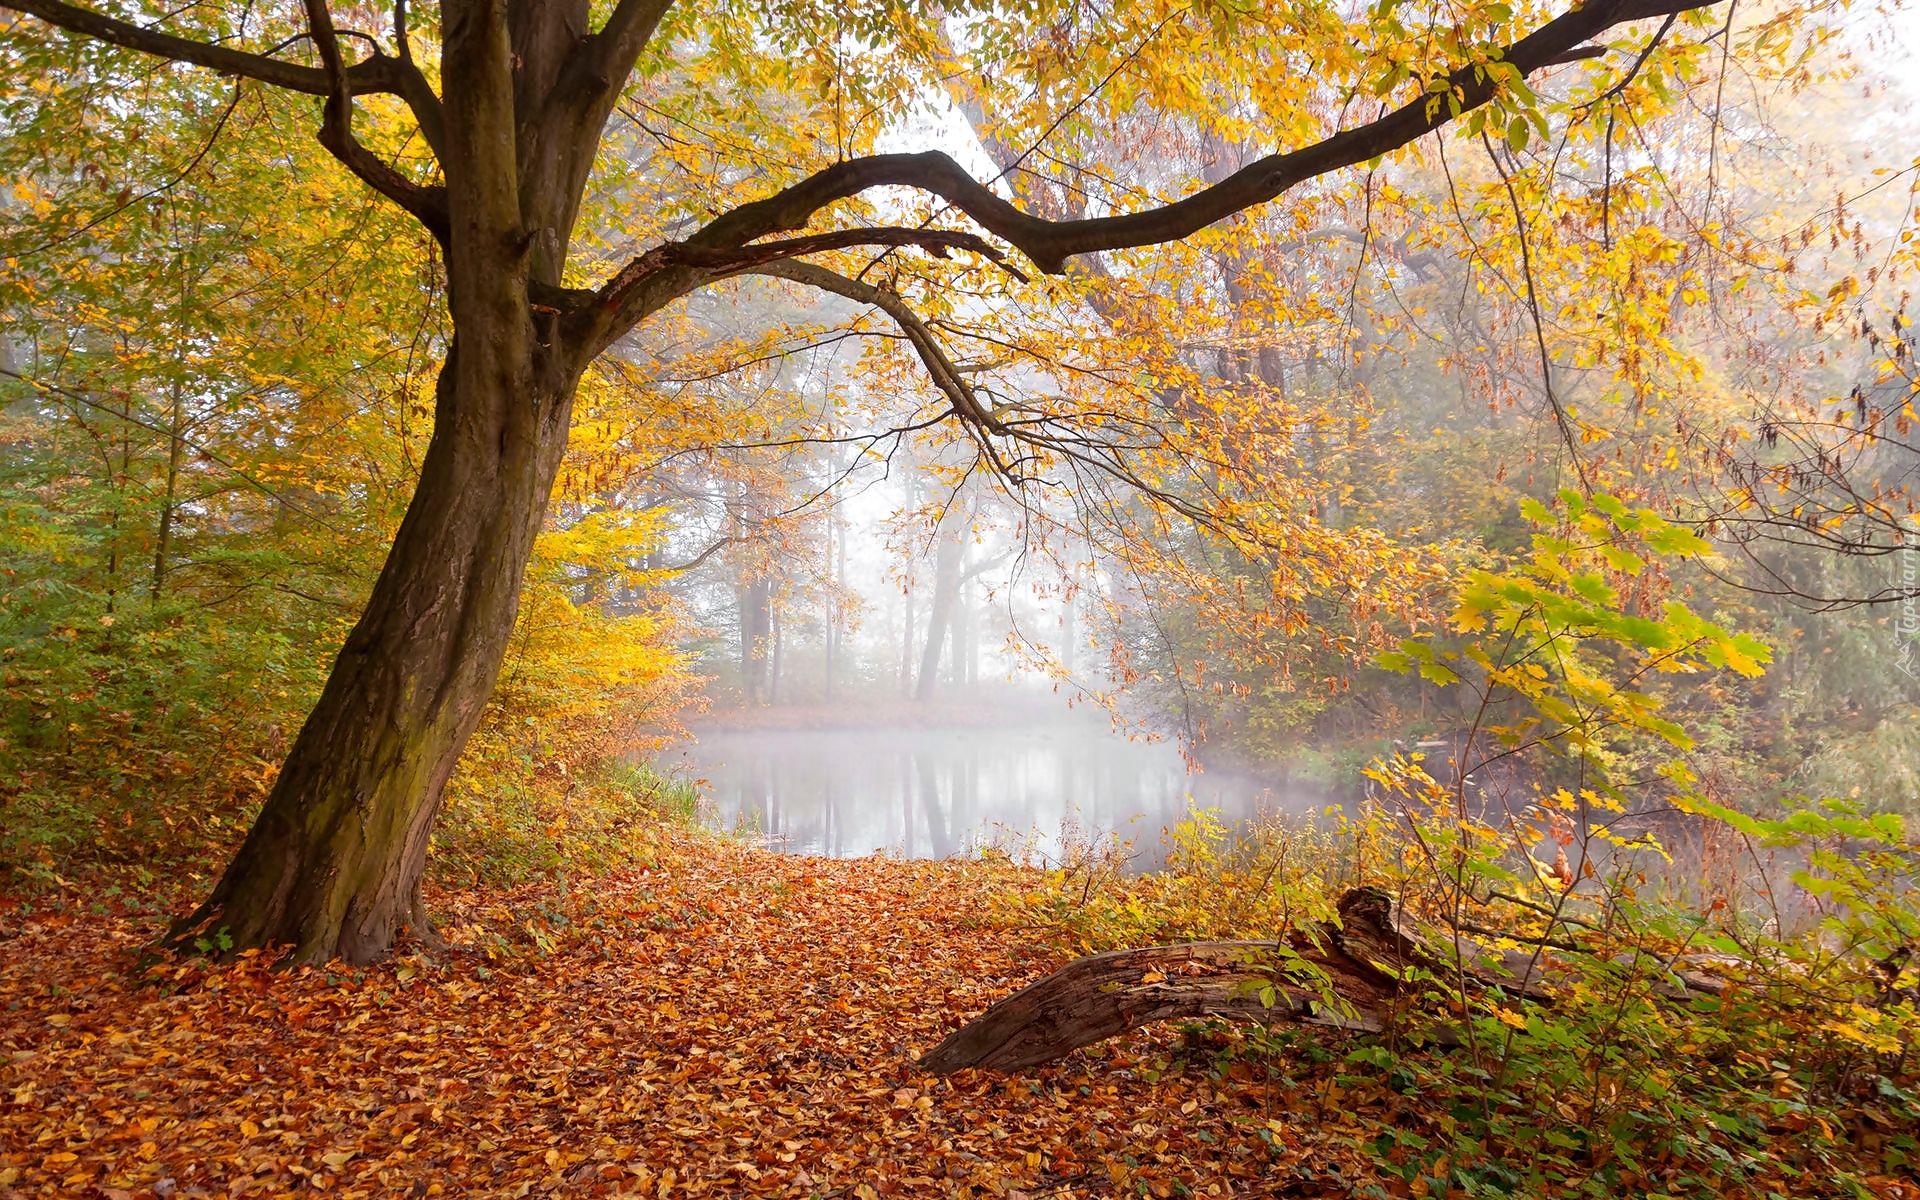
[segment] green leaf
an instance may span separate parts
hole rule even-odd
[[[1519,153],[1526,148],[1530,135],[1530,128],[1525,115],[1515,115],[1509,123],[1506,133],[1506,141],[1512,152]]]
[[[1644,571],[1646,565],[1645,560],[1630,552],[1616,546],[1608,545],[1600,547],[1600,552],[1612,568],[1628,574],[1637,575]]]

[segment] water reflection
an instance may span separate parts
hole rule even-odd
[[[1024,728],[786,731],[709,731],[683,750],[685,771],[706,781],[704,789],[721,826],[762,832],[776,849],[840,857],[883,851],[913,857],[947,858],[991,843],[1030,842],[1047,853],[1057,852],[1063,830],[1121,831],[1152,857],[1162,829],[1182,819],[1190,807],[1217,808],[1230,820],[1265,811],[1311,811],[1312,797],[1280,797],[1255,779],[1219,772],[1189,774],[1174,746],[1130,741],[1106,730],[1072,726],[1029,726]]]

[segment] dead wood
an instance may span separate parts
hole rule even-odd
[[[1012,1071],[1052,1061],[1073,1051],[1154,1022],[1214,1016],[1270,1024],[1293,1021],[1378,1032],[1385,1028],[1409,967],[1422,967],[1444,978],[1459,978],[1518,998],[1551,1001],[1550,975],[1566,970],[1547,954],[1519,948],[1496,952],[1413,928],[1388,894],[1374,887],[1347,891],[1338,902],[1339,922],[1324,924],[1290,941],[1206,942],[1112,951],[1079,959],[998,1002],[921,1057],[920,1067],[938,1075],[967,1068]],[[1673,998],[1724,989],[1724,982],[1696,971],[1678,972],[1679,984],[1657,982],[1655,991]],[[1287,970],[1289,963],[1306,964],[1325,975],[1324,985],[1305,972]]]

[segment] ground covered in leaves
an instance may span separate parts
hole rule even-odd
[[[146,987],[130,972],[137,951],[158,927],[159,912],[42,896],[7,900],[0,927],[0,1196],[371,1195],[989,1195],[1000,1196],[1346,1194],[1336,1132],[1315,1117],[1341,1101],[1177,1063],[1178,1034],[1163,1030],[1023,1076],[925,1077],[913,1060],[954,1025],[1051,966],[990,912],[1007,867],[796,858],[689,839],[651,869],[616,872],[567,889],[462,892],[438,898],[452,950],[410,948],[389,964],[362,971],[170,965]]]

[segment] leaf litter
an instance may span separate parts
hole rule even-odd
[[[166,964],[143,980],[131,968],[158,927],[152,915],[9,899],[0,914],[0,1196],[494,1196],[879,1196],[1303,1195],[1347,1193],[1335,1162],[1350,1155],[1270,1078],[1256,1085],[1206,1070],[1167,1070],[1182,1035],[1152,1030],[1022,1075],[926,1076],[913,1060],[991,1002],[1059,965],[994,914],[1006,865],[802,858],[695,837],[674,841],[656,867],[599,874],[585,887],[542,885],[433,895],[448,948],[415,945],[379,967],[276,969],[256,955],[228,965]]]

